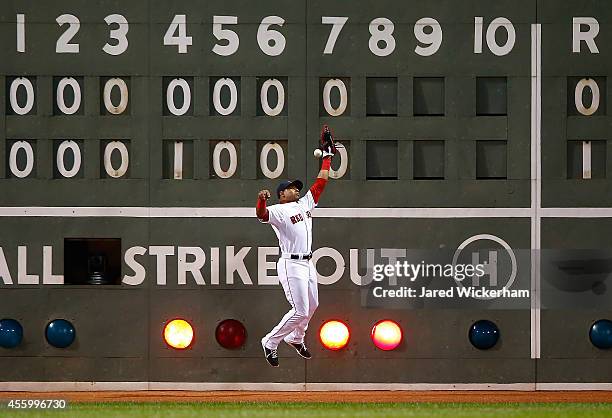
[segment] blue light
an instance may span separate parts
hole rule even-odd
[[[488,320],[479,320],[470,327],[469,334],[469,339],[472,345],[477,348],[483,350],[489,349],[496,345],[500,336],[500,332],[496,324]]]
[[[595,322],[591,327],[589,334],[590,339],[593,345],[598,348],[603,349],[608,349],[612,348],[612,321],[606,319],[602,319]]]
[[[75,339],[76,333],[74,326],[69,321],[62,319],[55,319],[48,324],[46,328],[46,340],[53,346],[59,348],[65,348],[71,345]]]
[[[23,329],[21,325],[17,320],[11,319],[0,319],[0,347],[7,348],[14,348],[18,346],[21,342],[23,337]]]

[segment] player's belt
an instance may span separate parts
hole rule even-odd
[[[312,258],[312,253],[308,253],[310,254],[282,254],[281,257],[284,258],[292,259],[297,260],[308,260]]]

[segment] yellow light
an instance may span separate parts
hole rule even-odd
[[[350,332],[346,324],[340,321],[332,320],[325,323],[320,330],[320,340],[324,347],[331,350],[339,350],[346,346],[350,337]]]
[[[182,319],[174,319],[166,324],[164,331],[164,341],[171,347],[177,349],[185,349],[189,347],[193,341],[194,334],[193,329],[190,323]]]
[[[389,320],[383,320],[376,323],[372,329],[371,334],[372,341],[379,349],[387,351],[395,349],[402,341],[402,330],[396,322]]]

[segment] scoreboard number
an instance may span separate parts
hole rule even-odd
[[[127,50],[128,44],[127,34],[129,29],[129,25],[127,19],[123,16],[119,14],[112,14],[105,17],[104,19],[108,26],[116,24],[118,28],[110,30],[110,38],[117,40],[117,45],[111,45],[107,43],[103,46],[103,51],[110,55],[116,56],[121,54]]]
[[[129,94],[127,85],[123,79],[119,78],[110,78],[105,84],[103,92],[103,99],[106,110],[110,113],[116,115],[122,114],[126,110],[128,103],[129,98]],[[120,96],[120,103],[116,106],[114,105],[111,98],[112,91],[115,87],[119,88]]]
[[[338,17],[322,16],[321,24],[329,24],[333,25],[330,31],[330,33],[324,49],[324,54],[332,54],[334,49],[335,44],[340,33],[345,24],[348,20],[348,17]]]
[[[340,79],[330,79],[325,83],[323,90],[323,105],[327,113],[332,116],[341,116],[345,111],[347,107],[348,103],[348,95],[346,86],[344,82]],[[331,91],[333,88],[337,88],[339,92],[340,98],[340,102],[337,108],[334,108],[331,103]]]
[[[190,87],[186,80],[182,78],[174,78],[169,84],[166,91],[166,100],[168,109],[173,115],[180,116],[185,114],[189,110],[191,103],[191,92]],[[177,108],[174,101],[174,90],[178,87],[182,88],[183,94],[183,103],[181,108]]]
[[[179,15],[175,15],[173,20],[170,24],[165,34],[163,39],[164,45],[177,45],[178,49],[178,53],[183,54],[189,52],[187,47],[192,45],[192,36],[187,36],[186,21],[186,15],[181,14]],[[177,31],[178,35],[174,36]]]
[[[107,174],[111,177],[115,178],[119,178],[126,174],[129,166],[129,156],[127,148],[123,142],[117,141],[112,141],[107,144],[104,151],[104,167]],[[112,155],[115,150],[120,153],[121,163],[119,168],[115,169],[112,164]]]
[[[17,44],[16,46],[17,52],[21,53],[25,52],[25,14],[16,14],[16,40]]]
[[[82,160],[80,148],[76,142],[71,140],[66,140],[61,143],[58,148],[57,153],[56,160],[57,164],[57,168],[59,172],[63,177],[68,178],[74,177],[79,172],[81,165]],[[64,161],[64,153],[69,149],[72,151],[74,159],[73,165],[70,170],[66,169]]]
[[[416,53],[421,56],[430,56],[436,53],[439,49],[442,43],[442,29],[438,21],[432,18],[427,17],[419,19],[415,24],[414,31],[415,38],[421,43],[429,46],[425,47],[418,45],[414,48]],[[425,33],[425,27],[431,28],[431,33]]]
[[[238,99],[238,94],[236,85],[234,81],[230,78],[222,78],[217,80],[214,86],[213,91],[213,104],[216,111],[220,114],[226,116],[232,114],[236,108]],[[221,102],[221,89],[225,87],[228,88],[230,92],[230,101],[226,108]]]
[[[277,116],[283,111],[285,102],[285,93],[284,88],[281,82],[277,79],[268,79],[262,85],[260,94],[260,98],[262,109],[266,115],[271,116]],[[274,87],[277,92],[277,103],[275,107],[271,108],[268,101],[268,91],[270,87]]]
[[[274,179],[280,177],[284,170],[285,162],[284,153],[282,147],[278,143],[268,142],[262,148],[260,155],[260,167],[262,172],[267,178]],[[274,170],[270,170],[268,166],[268,155],[271,151],[275,151],[277,158],[277,165]]]
[[[59,37],[56,43],[56,53],[79,53],[79,43],[69,43],[75,35],[76,35],[80,28],[80,23],[79,19],[75,16],[71,14],[63,14],[56,18],[57,23],[61,26],[67,24],[69,25],[65,32]]]
[[[369,31],[371,35],[369,42],[369,47],[372,53],[378,56],[383,57],[390,55],[395,49],[396,43],[394,37],[393,38],[394,25],[392,21],[383,17],[372,19],[369,25]],[[385,45],[383,49],[378,45],[382,41]]]
[[[20,77],[13,80],[10,87],[9,96],[10,104],[13,111],[18,115],[25,115],[29,113],[32,109],[34,104],[34,91],[33,86],[30,80],[26,78]],[[26,92],[26,102],[23,107],[18,103],[17,96],[17,92],[20,87],[25,88]]]
[[[228,44],[224,45],[215,44],[212,51],[218,55],[223,56],[229,56],[233,54],[238,50],[239,44],[239,37],[237,33],[230,29],[223,29],[221,25],[235,25],[239,22],[237,16],[213,16],[213,20],[212,31],[217,40],[226,40]]]
[[[9,153],[9,167],[12,174],[19,178],[24,178],[30,175],[34,167],[34,154],[33,149],[30,143],[26,141],[16,141],[12,146]],[[17,154],[21,149],[26,155],[26,166],[22,169],[19,168],[17,162]]]
[[[599,107],[600,99],[600,91],[598,85],[594,79],[586,78],[582,78],[577,84],[575,88],[575,96],[574,94],[576,108],[579,113],[586,116],[590,116],[597,112]],[[583,100],[583,93],[585,88],[587,87],[591,90],[592,96],[592,100],[591,104],[588,108],[584,105]]]
[[[282,33],[269,27],[273,25],[277,25],[282,27],[285,21],[284,19],[278,16],[267,16],[262,21],[258,28],[257,35],[257,41],[260,48],[266,55],[273,56],[278,56],[285,50],[286,40]]]
[[[504,56],[511,52],[514,46],[516,39],[516,33],[513,25],[506,17],[496,17],[489,25],[486,31],[486,41],[489,49],[495,56]],[[475,17],[474,53],[478,54],[482,53],[483,41],[483,28],[484,24],[483,17]],[[503,26],[507,33],[507,39],[505,45],[498,45],[495,36],[496,31]]]
[[[212,157],[213,167],[215,174],[220,178],[229,178],[233,176],[236,172],[238,164],[237,151],[233,143],[229,141],[221,141],[216,144],[214,148]],[[224,151],[228,152],[229,156],[229,167],[225,171],[221,166],[221,153]]]
[[[81,91],[79,83],[75,79],[71,77],[64,77],[59,81],[57,88],[56,96],[57,106],[59,110],[63,113],[67,115],[71,115],[75,113],[79,110],[81,102]],[[74,96],[74,100],[71,106],[66,106],[64,98],[64,89],[69,86],[73,90]]]
[[[340,156],[340,162],[339,166],[337,170],[331,168],[329,172],[329,176],[333,179],[339,179],[343,177],[346,173],[348,168],[348,154],[346,148],[343,146],[337,146],[338,155]],[[341,141],[336,141],[336,145],[342,145]]]

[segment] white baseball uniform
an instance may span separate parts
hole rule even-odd
[[[269,349],[276,349],[283,338],[287,343],[302,343],[310,320],[318,306],[317,273],[311,260],[301,260],[291,259],[291,254],[303,256],[311,254],[312,238],[312,219],[311,212],[317,205],[310,190],[298,201],[268,206],[268,221],[259,220],[263,223],[270,223],[278,238],[281,255],[277,263],[277,270],[279,279],[291,308],[277,325],[262,339],[262,343]]]

